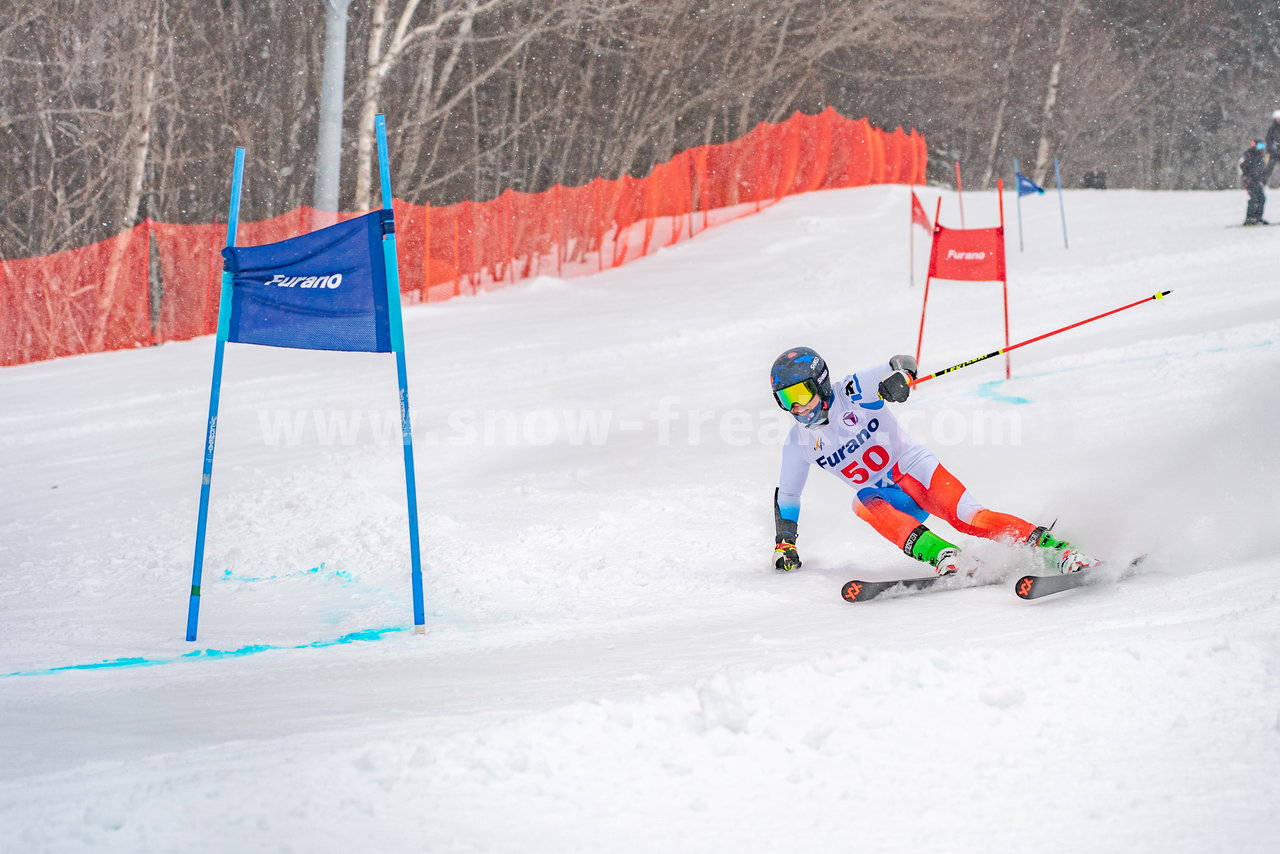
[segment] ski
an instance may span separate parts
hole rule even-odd
[[[1026,575],[1018,579],[1014,586],[1015,593],[1024,600],[1031,600],[1087,585],[1108,578],[1119,578],[1130,574],[1145,557],[1144,555],[1133,559],[1118,575],[1107,571],[1112,567],[1103,564],[1069,573],[1040,576]]]
[[[847,602],[862,602],[876,598],[890,591],[901,592],[920,592],[931,589],[948,590],[987,585],[997,583],[1002,579],[967,576],[941,576],[934,575],[923,577],[880,581],[852,580],[844,584],[841,595]]]

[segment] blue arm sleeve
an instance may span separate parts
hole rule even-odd
[[[807,480],[809,469],[809,460],[804,456],[802,444],[805,438],[803,428],[796,427],[789,435],[783,450],[782,462],[778,486],[775,492],[775,513],[776,541],[784,537],[794,541],[797,535],[798,518],[800,510],[801,495]]]

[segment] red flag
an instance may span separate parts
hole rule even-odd
[[[925,211],[920,201],[913,190],[911,195],[912,203],[912,223],[919,225],[928,232],[932,232],[933,228]]]
[[[929,277],[965,281],[1005,281],[1005,263],[1003,239],[1003,228],[973,229],[969,230],[940,227],[934,237],[929,266]]]

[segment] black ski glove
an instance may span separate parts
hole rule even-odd
[[[794,541],[783,538],[778,538],[775,547],[775,568],[780,571],[791,571],[801,567],[801,562]]]
[[[899,403],[906,401],[910,393],[911,383],[917,376],[917,365],[914,357],[906,355],[896,355],[890,359],[889,366],[894,371],[880,382],[878,388],[879,397],[884,400]]]
[[[881,399],[897,403],[905,402],[908,398],[911,386],[911,377],[905,370],[898,370],[887,376],[879,383],[878,392]]]

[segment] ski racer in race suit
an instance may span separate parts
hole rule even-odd
[[[833,386],[824,360],[809,347],[787,349],[775,362],[770,376],[776,403],[796,419],[784,446],[779,484],[775,492],[775,569],[789,571],[802,565],[796,547],[800,499],[811,466],[817,466],[855,490],[853,508],[857,515],[910,557],[932,565],[938,574],[972,573],[977,567],[953,544],[924,526],[929,515],[940,517],[961,533],[1014,543],[1022,543],[1044,550],[1045,562],[1066,573],[1099,563],[1052,536],[1047,528],[982,506],[928,449],[913,439],[900,425],[885,402],[904,402],[918,373],[914,357],[903,355],[845,377]]]

